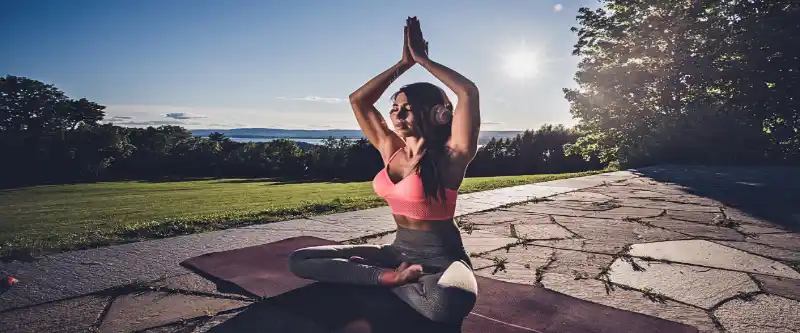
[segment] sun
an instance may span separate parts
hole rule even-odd
[[[505,69],[508,75],[514,78],[525,78],[533,76],[537,73],[538,67],[537,57],[533,52],[520,51],[519,52],[515,52],[508,55],[505,60]]]

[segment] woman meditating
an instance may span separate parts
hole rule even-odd
[[[316,246],[297,250],[290,256],[290,270],[299,277],[326,282],[385,286],[424,316],[436,322],[459,323],[473,309],[477,296],[477,284],[472,271],[472,264],[462,242],[459,230],[453,219],[459,189],[468,165],[476,154],[480,120],[478,89],[474,83],[452,70],[428,58],[428,44],[423,38],[418,19],[407,18],[401,60],[350,95],[350,100],[358,123],[370,142],[381,154],[385,167],[373,179],[373,188],[389,205],[397,225],[396,238],[392,244]],[[415,64],[422,66],[454,92],[459,100],[454,110],[445,92],[435,85],[422,82],[405,85],[392,95],[393,106],[389,114],[394,131],[389,128],[384,118],[374,105],[391,83]]]

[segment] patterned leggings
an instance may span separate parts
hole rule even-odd
[[[458,322],[468,315],[477,300],[477,284],[469,258],[463,248],[453,251],[451,246],[444,245],[435,233],[426,231],[406,229],[398,229],[396,240],[392,244],[376,245],[337,245],[309,247],[297,250],[289,257],[289,268],[294,274],[300,277],[317,281],[326,282],[369,285],[377,285],[379,276],[382,271],[396,268],[403,262],[423,265],[423,274],[417,281],[399,286],[391,287],[392,292],[421,314],[431,320],[439,322]],[[353,256],[364,258],[366,262],[353,262],[348,259]]]

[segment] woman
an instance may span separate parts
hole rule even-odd
[[[385,166],[374,178],[373,185],[376,192],[388,202],[398,227],[395,242],[383,245],[344,245],[311,247],[295,251],[290,258],[290,269],[297,276],[322,282],[382,285],[390,288],[399,297],[427,318],[437,322],[458,323],[473,309],[477,296],[477,285],[470,260],[463,246],[459,230],[453,219],[458,191],[468,165],[475,156],[480,122],[478,92],[475,84],[454,71],[430,59],[427,53],[427,42],[423,39],[418,19],[407,18],[401,60],[350,95],[351,104],[360,127],[368,139],[381,153]],[[453,91],[459,99],[455,111],[443,90],[430,83],[415,83],[403,87],[392,96],[393,105],[389,115],[395,131],[390,129],[374,104],[393,81],[415,64],[421,65]]]

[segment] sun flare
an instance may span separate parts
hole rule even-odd
[[[507,56],[505,63],[505,69],[508,75],[515,78],[523,78],[530,77],[536,74],[537,70],[537,62],[536,55],[531,52],[516,52]]]

